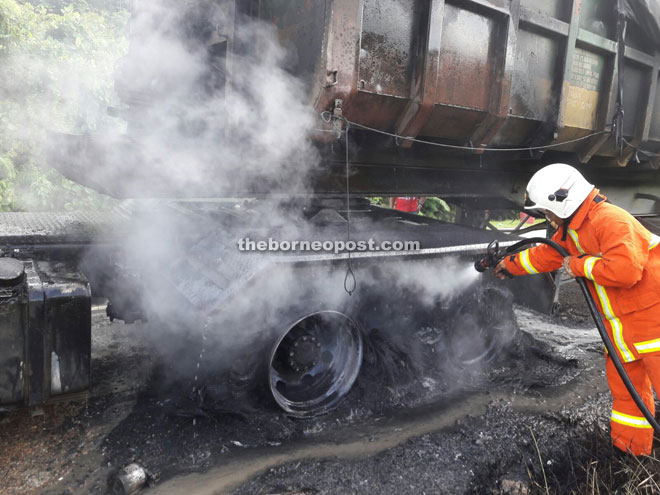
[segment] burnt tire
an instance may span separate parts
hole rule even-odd
[[[503,355],[514,340],[518,330],[513,311],[513,295],[509,290],[503,287],[488,285],[484,285],[461,301],[460,307],[448,328],[446,355],[454,364],[460,367],[468,367],[493,362]]]

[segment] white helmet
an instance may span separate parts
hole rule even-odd
[[[557,163],[546,166],[535,173],[527,185],[524,208],[528,210],[537,209],[549,210],[560,218],[564,219],[570,217],[579,207],[595,187],[587,181],[578,170],[566,164]]]

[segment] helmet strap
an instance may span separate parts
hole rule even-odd
[[[579,209],[579,206],[578,209],[565,219],[562,225],[562,234],[561,241],[564,242],[567,240],[567,235],[568,227],[570,223],[576,214]]]

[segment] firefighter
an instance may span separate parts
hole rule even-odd
[[[425,201],[426,197],[391,197],[389,200],[389,207],[401,211],[416,214],[418,214],[422,207]]]
[[[570,277],[585,277],[610,337],[633,384],[653,415],[654,411],[653,387],[660,395],[660,258],[659,237],[651,233],[626,211],[612,204],[574,168],[565,164],[553,164],[540,169],[529,181],[525,197],[525,210],[539,210],[557,230],[552,239],[562,245],[571,255],[564,258],[550,246],[540,245],[506,257],[496,266],[495,273],[499,278],[554,271],[562,267]],[[613,399],[610,425],[613,443],[617,448],[635,455],[647,455],[651,453],[654,430],[633,401],[608,355],[606,359],[607,380]]]

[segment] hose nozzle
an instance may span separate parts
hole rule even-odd
[[[482,273],[486,271],[489,268],[487,259],[486,258],[482,258],[475,261],[474,266],[476,271]]]
[[[486,254],[483,258],[476,260],[474,266],[476,271],[482,273],[486,271],[487,269],[495,267],[499,262],[501,258],[499,252],[499,243],[496,239],[488,245],[487,249]]]

